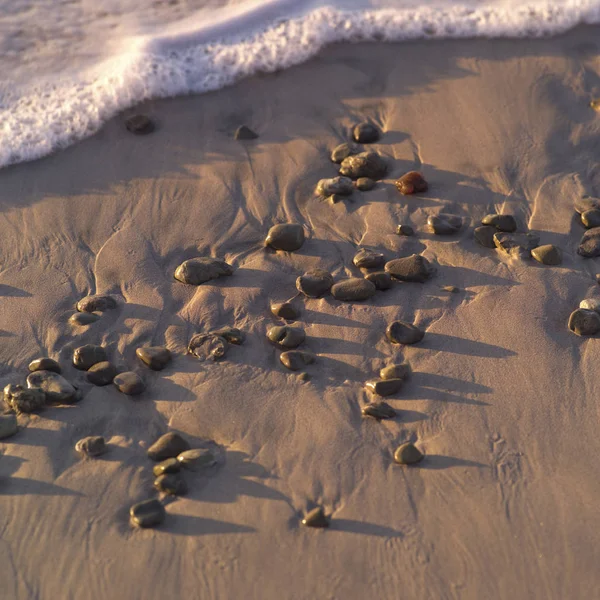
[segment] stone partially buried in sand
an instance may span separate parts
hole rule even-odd
[[[49,358],[45,357],[36,359],[30,362],[28,368],[31,373],[36,371],[43,370],[55,372],[59,374],[61,373],[61,368],[59,364],[56,360]]]
[[[153,473],[155,477],[168,473],[176,473],[180,471],[182,466],[180,462],[175,458],[173,457],[162,461],[153,467]]]
[[[568,321],[568,327],[571,331],[580,336],[589,336],[594,335],[600,331],[600,315],[593,310],[582,309],[580,308],[572,312]]]
[[[383,401],[374,401],[362,407],[362,415],[367,416],[374,418],[378,420],[383,419],[393,419],[396,415],[396,411],[390,405]]]
[[[73,314],[69,319],[69,323],[73,326],[80,327],[89,325],[99,320],[100,316],[93,313],[79,312]]]
[[[316,268],[308,271],[302,275],[299,276],[296,281],[296,287],[301,293],[310,298],[318,298],[329,292],[334,283],[333,276],[328,272],[322,269]]]
[[[288,349],[294,349],[305,341],[305,331],[299,328],[285,325],[283,326],[274,326],[268,329],[267,336],[270,341],[281,348]]]
[[[581,215],[581,221],[583,225],[587,228],[592,228],[600,226],[600,209],[594,209],[583,212]]]
[[[130,519],[133,524],[143,528],[148,528],[156,526],[164,522],[166,516],[166,512],[164,507],[160,501],[156,499],[150,499],[133,505],[130,509]]]
[[[335,299],[346,302],[363,301],[368,299],[375,295],[377,287],[372,282],[361,278],[350,278],[334,284],[331,290],[332,295]]]
[[[107,446],[104,437],[100,436],[89,436],[79,440],[75,446],[75,450],[82,455],[89,457],[96,457],[104,454],[107,450]]]
[[[95,345],[88,344],[77,348],[74,352],[72,361],[75,368],[86,371],[91,367],[97,363],[107,361],[107,356],[106,351],[103,347]]]
[[[46,404],[46,395],[41,389],[35,388],[26,388],[18,384],[8,384],[4,389],[4,401],[7,407],[17,413],[33,413],[42,410]]]
[[[459,231],[462,225],[462,220],[459,216],[443,213],[436,215],[430,215],[427,220],[427,224],[430,231],[437,235],[450,235]]]
[[[281,353],[280,358],[280,362],[288,369],[292,371],[298,371],[304,369],[306,366],[315,363],[316,358],[312,353],[304,351],[294,350]]]
[[[360,147],[355,144],[351,143],[342,143],[334,148],[332,152],[330,157],[332,162],[339,164],[346,158],[352,154],[356,154],[360,151]]]
[[[383,271],[372,272],[365,275],[365,279],[374,284],[377,290],[382,291],[389,290],[392,286],[392,278],[390,274]]]
[[[353,179],[368,178],[376,181],[383,178],[387,171],[387,164],[384,158],[376,152],[370,151],[350,156],[343,160],[340,166],[340,175]]]
[[[218,278],[222,276],[232,276],[234,268],[223,260],[217,258],[207,257],[200,257],[187,260],[178,266],[174,274],[175,279],[185,284],[192,285],[199,285]]]
[[[179,496],[186,495],[188,488],[186,483],[179,473],[165,473],[157,477],[154,482],[154,488],[158,491],[168,495]]]
[[[294,223],[287,223],[283,224],[278,224],[271,227],[265,240],[266,245],[276,250],[292,252],[301,248],[305,239],[305,233],[302,225]]]
[[[316,190],[316,194],[326,197],[331,195],[348,196],[352,194],[354,190],[353,181],[347,177],[338,176],[333,178],[325,179],[321,179],[318,183]]]
[[[355,184],[356,188],[360,191],[369,191],[373,189],[376,185],[376,181],[368,177],[361,177],[356,180]]]
[[[134,396],[142,394],[146,388],[144,381],[138,374],[132,371],[128,371],[117,374],[112,381],[119,391],[127,395]]]
[[[426,333],[414,325],[410,323],[398,320],[391,323],[386,330],[386,337],[391,343],[408,345],[420,342]]]
[[[531,257],[531,250],[539,245],[539,235],[532,233],[516,233],[498,232],[494,234],[494,242],[496,247],[500,250],[511,256],[521,258],[527,258]]]
[[[151,369],[157,371],[163,370],[168,365],[171,360],[171,353],[167,348],[158,346],[148,346],[146,347],[141,347],[136,349],[136,356],[146,365]]]
[[[383,267],[386,261],[384,255],[362,247],[353,258],[353,263],[356,267],[361,268],[370,269]]]
[[[67,404],[74,403],[77,399],[77,391],[74,386],[65,379],[62,375],[49,371],[37,371],[30,374],[27,378],[27,387],[33,389],[40,389],[45,392],[47,403]]]
[[[411,372],[411,368],[409,362],[403,362],[405,363],[394,364],[383,367],[380,371],[379,374],[382,379],[399,379],[406,380],[410,376]]]
[[[364,121],[356,125],[353,129],[352,136],[355,141],[362,144],[366,144],[373,143],[379,140],[381,136],[381,132],[375,125],[368,121]]]
[[[499,231],[512,233],[516,231],[517,227],[517,222],[513,215],[488,214],[481,221],[482,225],[495,227],[494,228]]]
[[[416,171],[411,171],[402,176],[394,182],[397,189],[401,194],[406,195],[417,194],[425,192],[428,190],[428,184],[422,174]]]
[[[229,344],[225,338],[211,333],[198,333],[192,337],[188,345],[188,353],[193,355],[200,360],[210,359],[216,361],[222,359],[226,354],[229,348]]]
[[[423,460],[424,456],[412,443],[406,443],[399,446],[396,450],[394,454],[394,459],[396,463],[404,465],[409,465],[416,464]]]
[[[156,440],[147,450],[147,454],[150,459],[157,462],[172,458],[177,458],[178,455],[190,449],[189,443],[179,434],[175,432],[168,432]]]
[[[414,254],[407,257],[393,259],[385,264],[385,270],[395,279],[406,282],[418,282],[422,283],[428,280],[433,275],[433,268],[429,261],[421,255]]]
[[[579,255],[588,258],[592,258],[600,256],[600,227],[596,227],[587,230],[582,237],[577,251]]]
[[[4,439],[8,438],[17,433],[18,429],[18,424],[16,415],[11,413],[12,414],[0,414],[0,439]]]
[[[302,524],[308,527],[321,528],[325,528],[329,526],[329,521],[325,515],[322,507],[316,507],[307,513],[302,520]]]
[[[496,248],[494,237],[497,232],[497,228],[490,226],[480,226],[474,229],[474,238],[481,246],[492,249]]]
[[[255,132],[245,125],[240,125],[234,134],[234,139],[240,141],[245,141],[257,139],[259,136]]]
[[[94,365],[87,371],[86,376],[87,380],[94,385],[99,386],[105,386],[112,383],[117,374],[117,368],[108,361],[102,361]]]
[[[561,265],[562,259],[562,253],[559,248],[551,244],[547,244],[532,249],[531,252],[532,257],[539,263],[551,266]]]
[[[197,448],[193,449],[187,450],[177,455],[177,461],[185,468],[192,471],[200,471],[214,466],[217,462],[214,453],[208,449],[202,448]]]
[[[389,396],[399,392],[403,384],[403,379],[374,379],[366,382],[365,387],[374,394],[380,396]]]
[[[414,229],[412,226],[404,224],[399,224],[396,229],[396,233],[399,235],[409,237],[414,235]]]
[[[113,296],[102,294],[96,294],[94,295],[89,295],[83,298],[77,303],[76,307],[78,311],[86,313],[103,312],[107,310],[113,310],[117,308],[118,304],[116,300]]]
[[[281,303],[275,303],[271,304],[270,308],[273,315],[279,318],[290,320],[297,320],[300,315],[300,311],[289,302],[283,302]]]
[[[151,133],[155,130],[155,126],[153,122],[150,118],[145,115],[138,114],[130,117],[125,120],[125,126],[128,131],[134,134],[139,135],[146,135]]]

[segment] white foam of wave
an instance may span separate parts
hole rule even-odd
[[[342,10],[331,6],[311,9],[305,4],[302,13],[296,3],[286,0],[271,0],[236,7],[226,18],[209,23],[204,15],[201,24],[190,20],[173,28],[167,33],[133,38],[126,43],[127,50],[86,72],[24,88],[10,89],[6,84],[0,91],[0,166],[39,158],[96,132],[107,119],[145,99],[216,90],[257,72],[270,72],[301,63],[312,57],[325,45],[342,41],[397,41],[421,38],[498,37],[536,37],[564,32],[579,23],[600,23],[600,0],[575,0],[562,2],[536,2],[524,5],[512,0],[491,4],[464,5],[448,4],[410,9]]]

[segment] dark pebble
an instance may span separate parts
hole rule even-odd
[[[571,331],[580,336],[588,336],[596,334],[600,331],[600,316],[596,311],[579,308],[572,312],[569,318],[568,327]]]
[[[428,216],[427,223],[429,228],[434,234],[441,235],[450,235],[459,231],[462,225],[462,219],[455,215],[440,213],[441,214]]]
[[[528,258],[531,256],[531,250],[539,245],[539,235],[532,233],[514,233],[498,232],[494,234],[494,242],[497,248],[513,257]]]
[[[408,282],[424,282],[432,276],[434,270],[430,262],[424,257],[420,255],[414,254],[410,256],[391,260],[385,264],[385,271],[389,273],[392,277],[398,280]]]
[[[118,304],[115,298],[109,295],[95,294],[97,295],[90,295],[83,298],[77,303],[76,307],[78,311],[87,313],[102,312],[108,310],[117,309]]]
[[[255,132],[245,125],[241,125],[234,133],[234,139],[237,140],[244,141],[257,139],[259,136]]]
[[[281,250],[291,252],[297,250],[303,245],[305,238],[304,228],[300,224],[290,223],[274,225],[269,231],[265,241],[266,245],[276,250]]]
[[[316,358],[312,353],[304,351],[294,350],[283,352],[280,356],[280,362],[288,369],[292,371],[298,371],[304,369],[306,366],[315,362]]]
[[[488,248],[496,248],[494,240],[494,236],[497,232],[496,228],[491,226],[480,226],[474,229],[474,237],[477,242],[482,246]]]
[[[340,166],[340,175],[354,179],[365,178],[369,178],[373,180],[378,180],[384,177],[387,171],[387,164],[384,158],[376,152],[369,151],[350,156],[343,160]]]
[[[300,315],[300,311],[289,302],[285,302],[281,303],[273,303],[270,308],[273,315],[279,318],[290,320],[297,320]]]
[[[139,135],[145,135],[153,132],[155,128],[153,121],[148,117],[144,115],[136,115],[126,119],[125,123],[126,129],[132,133]]]
[[[137,373],[131,371],[127,371],[118,374],[114,377],[113,382],[117,389],[124,394],[132,396],[139,395],[145,391],[146,387],[144,381]]]
[[[481,221],[482,225],[487,226],[491,226],[499,231],[512,233],[516,231],[517,227],[517,222],[513,215],[488,214]]]
[[[153,473],[155,477],[170,473],[178,473],[181,469],[181,464],[177,458],[173,457],[162,461],[153,467]]]
[[[399,192],[404,195],[416,194],[426,192],[428,189],[428,185],[422,174],[416,171],[412,171],[407,173],[395,181],[395,185]]]
[[[199,285],[218,278],[222,276],[231,276],[234,270],[233,267],[223,260],[209,257],[200,257],[187,260],[178,266],[174,274],[175,279],[185,284],[194,285]]]
[[[583,235],[577,251],[579,255],[588,258],[592,258],[600,256],[600,227],[588,229]]]
[[[581,214],[589,210],[600,209],[600,199],[596,198],[587,197],[576,200],[574,205],[575,211]]]
[[[87,372],[86,377],[89,382],[97,386],[103,386],[111,384],[118,373],[116,367],[107,361],[102,361],[92,366]]]
[[[226,354],[229,348],[229,344],[225,338],[211,333],[198,333],[192,337],[188,345],[188,353],[192,354],[201,360],[211,359],[216,361],[222,359]]]
[[[389,379],[399,379],[406,380],[410,376],[411,372],[411,368],[408,362],[396,364],[386,366],[381,369],[379,373],[381,378],[386,380]]]
[[[281,348],[288,349],[294,349],[305,341],[305,331],[299,328],[285,325],[283,326],[274,326],[268,329],[267,336],[270,341]]]
[[[403,379],[374,379],[366,382],[366,388],[373,393],[379,396],[389,396],[397,393],[401,388],[403,384]]]
[[[136,356],[151,369],[157,371],[163,370],[170,362],[172,357],[171,353],[166,347],[151,346],[149,347],[141,347],[136,349]]]
[[[74,326],[86,326],[91,324],[99,320],[100,316],[93,313],[79,312],[72,315],[69,319],[69,323]]]
[[[583,225],[587,228],[592,228],[600,226],[600,209],[594,209],[583,212],[581,215],[581,220]]]
[[[148,528],[156,526],[165,521],[166,513],[164,506],[156,499],[151,499],[133,505],[130,509],[130,518],[132,523],[143,528]]]
[[[333,276],[328,272],[322,269],[316,268],[308,271],[296,279],[296,288],[304,295],[311,298],[318,298],[329,292],[334,282]]]
[[[82,455],[89,457],[96,457],[106,453],[107,449],[104,437],[100,436],[89,436],[79,440],[75,446],[75,450]]]
[[[30,372],[42,370],[54,372],[60,374],[61,372],[61,368],[59,364],[56,360],[49,358],[45,357],[43,358],[39,358],[31,361],[28,367]]]
[[[211,450],[203,448],[196,448],[194,449],[186,450],[178,455],[177,459],[180,464],[187,469],[193,471],[199,471],[214,466],[217,462],[215,456]]]
[[[338,300],[347,302],[358,301],[363,301],[372,297],[376,292],[376,286],[371,282],[365,279],[359,278],[351,278],[339,282],[333,285],[331,292],[332,296]]]
[[[357,154],[361,149],[355,144],[351,143],[342,143],[334,148],[331,154],[331,161],[338,164],[342,162],[344,159],[353,154]]]
[[[392,278],[390,274],[384,271],[378,271],[366,274],[365,279],[369,281],[375,285],[376,289],[380,291],[384,291],[390,289],[392,285]]]
[[[375,401],[377,402],[372,402],[366,405],[362,408],[362,414],[376,419],[391,419],[395,417],[396,413],[395,409],[385,402],[381,401]]]
[[[309,527],[321,528],[325,528],[329,526],[329,521],[325,515],[322,507],[316,507],[307,513],[303,519],[302,524]]]
[[[402,321],[393,321],[388,327],[386,331],[387,340],[395,344],[412,344],[420,342],[426,333],[412,324]]]
[[[369,191],[373,189],[376,185],[376,181],[368,177],[361,177],[356,180],[355,184],[356,188],[360,191]]]
[[[354,186],[351,178],[338,176],[333,178],[325,179],[321,179],[318,183],[316,190],[317,194],[323,197],[327,197],[332,195],[343,196],[348,196],[352,194],[354,190]]]
[[[353,259],[353,263],[356,267],[368,269],[377,268],[382,268],[386,261],[383,254],[379,253],[363,248],[357,252]]]
[[[397,226],[396,232],[398,235],[407,236],[413,236],[415,232],[412,226],[404,224],[401,224]]]
[[[62,375],[49,371],[37,371],[30,374],[27,378],[27,387],[32,389],[38,388],[44,391],[46,395],[46,399],[47,403],[67,404],[73,403],[78,399],[77,395],[77,391],[72,384],[67,381]]]
[[[179,496],[184,495],[188,492],[188,488],[185,482],[179,473],[165,473],[157,477],[154,482],[154,487],[160,492],[170,495]]]
[[[159,438],[148,448],[147,453],[148,457],[152,460],[158,462],[171,458],[177,458],[178,455],[185,451],[190,449],[189,443],[179,434],[175,432],[168,432]]]
[[[353,130],[353,139],[357,142],[363,144],[367,144],[376,142],[380,139],[381,135],[380,130],[376,126],[369,122],[365,121],[356,125]]]
[[[95,345],[87,344],[76,349],[74,352],[72,361],[75,368],[86,371],[96,364],[107,360],[107,355],[105,350],[103,347]]]
[[[4,401],[7,407],[17,413],[33,413],[43,409],[46,404],[46,395],[41,389],[35,388],[26,388],[18,384],[9,384],[4,389]]]
[[[550,244],[539,246],[531,250],[531,254],[535,260],[543,264],[553,266],[562,264],[562,253],[559,248]]]
[[[394,454],[394,459],[396,463],[404,465],[408,465],[415,464],[423,460],[424,456],[412,443],[406,443],[399,446],[396,450]]]

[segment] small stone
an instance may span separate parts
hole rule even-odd
[[[593,210],[600,209],[600,199],[588,197],[584,197],[575,201],[574,208],[577,213],[582,214],[589,210]]]
[[[568,325],[569,329],[579,336],[590,336],[600,332],[600,314],[592,310],[580,308],[572,312],[569,318]]]
[[[303,245],[305,238],[304,228],[300,224],[292,223],[280,224],[271,227],[265,241],[266,245],[276,250],[281,250],[291,252],[297,250]]]
[[[209,450],[200,448],[198,449],[193,449],[187,450],[179,454],[177,458],[178,462],[184,467],[192,471],[197,471],[211,467],[217,463],[215,455]]]
[[[363,301],[372,297],[376,292],[376,287],[370,280],[359,278],[351,278],[335,283],[331,289],[332,296],[338,300],[347,302],[358,301]]]
[[[188,345],[188,353],[192,354],[201,360],[211,359],[216,361],[222,359],[229,349],[229,344],[225,338],[211,333],[198,333],[192,337]]]
[[[304,351],[292,350],[281,353],[280,358],[280,362],[288,369],[292,371],[298,371],[304,369],[306,366],[315,362],[316,358],[312,353]]]
[[[148,448],[147,453],[148,457],[154,461],[159,462],[171,458],[175,458],[183,452],[190,449],[189,443],[179,434],[175,432],[168,432],[159,438]]]
[[[102,361],[92,366],[87,372],[86,377],[89,382],[97,386],[105,386],[111,384],[118,373],[116,367],[107,361]]]
[[[418,328],[414,325],[403,321],[398,320],[391,323],[386,330],[387,339],[392,343],[397,344],[413,344],[419,342],[423,339],[425,332]]]
[[[41,370],[50,371],[60,374],[61,372],[61,368],[58,362],[50,358],[45,357],[43,358],[39,358],[31,361],[28,368],[30,372],[33,372]]]
[[[279,318],[293,321],[298,319],[300,315],[300,311],[296,308],[289,302],[284,302],[282,303],[273,303],[270,308],[273,315]]]
[[[96,457],[104,454],[107,450],[105,439],[101,436],[89,436],[79,440],[75,446],[75,450],[82,455],[89,457]]]
[[[99,320],[100,316],[93,313],[79,312],[73,314],[69,319],[69,323],[73,326],[86,326]]]
[[[449,285],[447,285],[441,287],[441,290],[450,293],[455,293],[455,294],[460,292],[460,290],[458,287]]]
[[[205,257],[200,257],[187,260],[178,266],[174,274],[175,279],[185,284],[194,285],[199,285],[218,278],[222,276],[232,276],[234,268],[223,260],[217,258]]]
[[[135,115],[130,117],[125,120],[125,126],[128,131],[137,135],[146,135],[153,132],[155,128],[153,121],[148,117],[144,115]]]
[[[437,235],[450,235],[459,231],[462,225],[462,220],[459,216],[443,213],[436,215],[430,215],[427,220],[427,224],[431,232]]]
[[[378,271],[367,274],[364,278],[369,281],[375,285],[376,289],[380,291],[384,291],[390,289],[392,285],[392,278],[390,274],[383,271]]]
[[[531,256],[531,250],[539,245],[539,235],[532,233],[514,233],[498,232],[494,234],[494,242],[497,248],[513,257],[528,258]]]
[[[179,496],[184,495],[188,492],[188,488],[185,482],[179,473],[165,473],[157,477],[154,482],[154,487],[160,492],[170,495]]]
[[[413,236],[415,232],[412,226],[404,224],[401,224],[397,226],[396,232],[398,235],[407,236]]]
[[[512,233],[516,231],[517,227],[517,223],[515,217],[512,215],[488,214],[481,221],[482,225],[487,226],[491,226],[499,231]]]
[[[348,196],[352,194],[354,190],[353,182],[350,178],[338,176],[333,178],[325,179],[321,179],[318,183],[316,190],[316,193],[321,196],[326,197],[331,195]]]
[[[257,139],[260,136],[253,131],[245,125],[241,125],[235,132],[234,137],[235,140],[244,141]]]
[[[404,465],[408,465],[415,464],[421,461],[425,456],[411,443],[406,443],[399,446],[396,450],[394,454],[394,459],[396,463]]]
[[[153,346],[148,347],[141,347],[136,349],[136,356],[151,369],[157,371],[163,370],[170,362],[172,357],[171,353],[166,347]]]
[[[331,154],[331,161],[338,164],[342,162],[344,159],[353,154],[357,154],[361,149],[355,144],[351,143],[342,143],[334,148]]]
[[[373,189],[376,185],[376,181],[368,177],[361,177],[356,180],[355,184],[356,188],[360,191],[369,191]]]
[[[44,392],[37,388],[25,388],[18,384],[9,384],[4,389],[4,401],[8,408],[18,413],[33,413],[43,409],[46,404],[46,396]]]
[[[379,420],[380,419],[391,419],[395,417],[396,413],[395,409],[385,402],[381,401],[375,401],[377,402],[372,402],[366,405],[362,408],[362,414],[365,416],[369,416]]]
[[[143,528],[149,528],[160,524],[165,520],[166,514],[164,506],[156,499],[151,499],[133,505],[130,509],[130,517],[133,524]]]
[[[386,261],[383,254],[379,253],[363,248],[357,252],[353,259],[353,263],[356,267],[368,269],[375,268],[382,268]]]
[[[76,307],[78,311],[87,313],[102,312],[109,310],[116,309],[118,305],[116,300],[113,296],[97,294],[98,295],[90,295],[83,298],[77,303]]]
[[[389,273],[392,277],[398,280],[408,282],[424,282],[432,276],[434,270],[429,261],[421,255],[414,254],[410,256],[391,260],[385,264],[385,271]]]
[[[496,228],[491,226],[480,226],[474,229],[474,238],[481,246],[494,249],[496,246],[494,240],[494,236],[497,232]]]
[[[153,473],[155,477],[165,474],[170,473],[178,473],[181,469],[181,464],[177,458],[172,457],[163,461],[159,463],[153,467]]]
[[[531,254],[535,260],[543,264],[553,266],[562,264],[562,253],[559,248],[551,244],[547,244],[532,249]]]
[[[333,205],[338,203],[345,199],[348,196],[344,196],[339,194],[331,194],[327,199],[329,203]]]
[[[600,226],[600,209],[594,209],[583,212],[581,215],[581,220],[583,225],[587,228],[591,228]]]
[[[268,339],[273,343],[282,348],[289,349],[295,348],[305,341],[305,331],[299,328],[286,325],[282,326],[274,326],[268,329],[267,334]]]
[[[369,151],[350,156],[343,160],[340,166],[340,175],[354,179],[364,178],[366,177],[376,181],[383,178],[387,171],[387,164],[384,158],[376,152]]]
[[[366,382],[366,388],[373,393],[379,396],[389,396],[397,393],[402,387],[404,380],[402,379],[374,379]]]
[[[131,371],[127,371],[118,374],[114,377],[113,382],[119,391],[127,395],[134,396],[139,395],[145,391],[146,387],[144,381],[137,373]]]
[[[86,371],[91,367],[97,363],[107,361],[107,355],[105,350],[103,347],[95,345],[88,344],[75,349],[73,356],[73,364],[77,369]]]
[[[307,513],[303,519],[302,524],[309,527],[321,528],[325,528],[329,526],[329,522],[323,511],[322,507],[316,507]]]
[[[374,125],[367,121],[365,121],[356,125],[353,130],[353,139],[357,142],[363,144],[367,144],[377,142],[380,138],[381,134],[379,129]]]
[[[18,429],[17,419],[16,415],[11,413],[12,414],[0,414],[0,439],[4,439],[9,437],[17,433]]]
[[[297,379],[302,382],[304,383],[310,381],[311,377],[309,373],[305,372],[304,372],[297,374]]]
[[[409,362],[404,362],[404,363],[388,365],[388,366],[382,368],[379,373],[380,377],[385,380],[392,379],[397,379],[406,380],[410,376],[411,372],[411,368]]]
[[[74,403],[77,399],[77,392],[74,386],[65,379],[62,375],[49,371],[36,371],[27,376],[27,387],[31,389],[40,389],[45,392],[47,403],[67,404]]]
[[[587,258],[592,258],[600,256],[600,227],[596,227],[587,230],[582,236],[578,250],[578,254]]]
[[[600,313],[600,298],[588,298],[581,301],[578,307],[582,309],[591,310]]]
[[[426,192],[428,189],[428,184],[421,173],[416,171],[412,171],[407,173],[395,181],[395,185],[399,192],[404,195],[416,194]]]
[[[239,329],[230,326],[226,326],[219,329],[209,332],[213,335],[221,337],[225,339],[229,343],[235,345],[242,345],[246,338],[245,333]]]
[[[301,293],[310,298],[318,298],[329,292],[334,283],[333,276],[328,272],[322,269],[316,268],[308,271],[296,279],[296,287]]]

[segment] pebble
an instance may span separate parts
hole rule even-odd
[[[235,345],[242,345],[244,342],[246,337],[244,332],[237,328],[226,326],[219,329],[210,332],[212,335],[221,337],[225,339],[228,343]]]
[[[73,364],[75,368],[86,371],[91,367],[97,363],[107,361],[107,355],[105,350],[103,347],[95,345],[88,344],[75,349],[73,356]]]
[[[237,140],[244,141],[257,139],[260,136],[256,133],[247,126],[246,125],[242,125],[238,127],[234,134],[234,139]]]
[[[344,196],[339,194],[331,194],[327,199],[330,204],[336,204],[344,199],[348,196]]]
[[[391,343],[398,344],[412,344],[420,342],[426,333],[414,325],[403,321],[398,320],[391,323],[386,330],[386,336]]]
[[[90,457],[96,457],[104,454],[107,450],[107,446],[104,437],[100,436],[89,436],[79,440],[75,446],[75,450],[81,454]]]
[[[222,359],[229,349],[229,344],[225,338],[209,333],[198,333],[192,337],[188,345],[188,353],[192,354],[201,360],[211,359],[216,361]]]
[[[412,226],[404,224],[399,224],[397,227],[396,232],[398,235],[407,236],[413,236],[415,232]]]
[[[10,384],[4,387],[4,401],[8,408],[18,413],[33,413],[42,409],[46,404],[46,396],[44,392],[37,388],[25,388],[18,384]]]
[[[267,334],[268,339],[273,343],[282,348],[291,349],[295,348],[305,341],[305,331],[299,328],[286,325],[282,326],[274,326],[268,329]]]
[[[216,464],[216,456],[208,449],[197,448],[184,451],[177,456],[177,461],[184,467],[192,471],[197,471],[211,467]]]
[[[377,401],[369,403],[362,408],[362,414],[365,416],[369,416],[379,420],[380,419],[391,419],[395,417],[396,413],[395,409],[385,402],[381,401]]]
[[[348,196],[352,194],[354,190],[353,182],[350,178],[338,176],[333,178],[326,179],[322,179],[319,181],[316,189],[316,193],[323,197],[327,197],[331,195]]]
[[[105,386],[112,383],[117,374],[117,370],[114,365],[107,361],[102,361],[92,366],[87,372],[86,377],[89,382],[97,386]]]
[[[600,199],[596,198],[587,197],[576,200],[574,205],[575,211],[581,214],[589,210],[600,209]]]
[[[160,524],[165,521],[166,513],[165,508],[159,500],[155,499],[150,499],[133,505],[130,509],[130,518],[133,524],[143,528],[149,528]]]
[[[93,313],[79,312],[72,315],[69,319],[69,323],[74,326],[86,326],[99,320],[100,316]]]
[[[414,254],[410,256],[391,260],[385,264],[385,271],[389,273],[392,277],[398,280],[408,282],[424,282],[430,278],[434,271],[430,262],[424,257],[420,255]]]
[[[410,376],[411,372],[411,368],[409,362],[403,362],[405,363],[394,364],[386,366],[381,369],[379,373],[380,377],[385,380],[390,379],[399,379],[406,380]]]
[[[364,278],[374,284],[377,290],[384,291],[390,289],[392,285],[392,278],[390,274],[384,271],[375,271],[377,272],[368,273]]]
[[[402,379],[374,379],[366,382],[366,388],[373,393],[379,396],[389,396],[397,393],[402,387],[404,380]]]
[[[16,415],[11,413],[12,414],[0,414],[0,439],[4,439],[9,437],[17,433],[18,429],[17,419]]]
[[[600,331],[600,314],[592,310],[580,308],[572,312],[569,318],[568,325],[569,329],[579,336],[588,336],[596,334]]]
[[[171,353],[167,348],[158,346],[151,346],[147,347],[141,347],[136,349],[136,356],[151,369],[157,371],[163,370],[170,362],[172,357]]]
[[[353,263],[356,267],[368,269],[375,268],[382,268],[386,261],[383,254],[375,252],[365,248],[363,248],[357,252],[353,259]]]
[[[346,158],[351,155],[359,152],[360,148],[356,144],[350,143],[342,143],[334,148],[331,154],[331,161],[338,164],[342,162]]]
[[[310,298],[318,298],[324,295],[330,291],[334,283],[333,276],[328,272],[322,269],[316,268],[308,271],[302,275],[299,276],[296,281],[296,287],[301,293]]]
[[[354,127],[353,132],[353,139],[357,142],[362,144],[366,144],[373,143],[379,140],[381,136],[380,130],[376,126],[369,122],[365,121],[358,124]]]
[[[177,458],[178,455],[190,449],[189,443],[179,434],[175,432],[168,432],[160,437],[148,448],[147,453],[148,457],[154,461],[159,462],[171,458]]]
[[[288,369],[292,371],[298,371],[304,369],[306,366],[315,362],[316,358],[312,353],[304,351],[292,350],[281,353],[280,358],[280,362]]]
[[[300,311],[296,308],[289,302],[283,302],[281,303],[273,303],[270,308],[273,315],[279,318],[290,320],[297,320],[300,315]]]
[[[394,454],[394,459],[396,463],[404,465],[408,465],[415,464],[421,461],[425,456],[411,443],[404,443],[397,448]]]
[[[494,234],[494,242],[497,248],[510,255],[522,258],[527,258],[531,256],[531,250],[539,245],[539,235],[532,233],[516,233],[498,232]]]
[[[436,215],[430,215],[427,220],[427,224],[429,228],[434,234],[441,235],[449,235],[458,232],[462,225],[462,220],[459,216],[443,213]]]
[[[581,301],[578,308],[590,310],[600,313],[600,298],[588,298]]]
[[[384,158],[376,152],[371,151],[367,151],[348,157],[342,161],[339,171],[341,175],[352,179],[367,178],[374,180],[378,180],[383,178],[387,171],[387,164]]]
[[[406,195],[421,193],[428,191],[428,184],[421,173],[416,171],[412,171],[407,173],[395,181],[395,186],[401,194]]]
[[[187,485],[179,473],[165,473],[157,477],[154,482],[154,487],[160,492],[170,495],[179,496],[187,494],[188,489]]]
[[[116,309],[118,305],[116,300],[113,296],[98,294],[96,295],[89,295],[83,298],[77,303],[76,307],[79,312],[89,313],[102,312],[109,310]]]
[[[355,184],[356,188],[360,191],[369,191],[373,189],[376,185],[376,181],[368,177],[361,177],[356,180]]]
[[[325,528],[329,526],[329,521],[325,515],[322,507],[316,507],[307,513],[303,519],[302,524],[309,527],[321,528]]]
[[[583,212],[581,215],[581,220],[583,225],[587,228],[591,228],[600,226],[600,209],[594,209]]]
[[[474,229],[474,238],[481,246],[494,249],[496,246],[494,240],[494,236],[497,232],[496,228],[491,226],[479,226]]]
[[[291,252],[297,250],[303,245],[305,238],[304,228],[300,224],[292,223],[278,224],[270,228],[265,241],[266,245],[276,250],[281,250]]]
[[[543,264],[553,266],[560,265],[562,261],[562,253],[559,248],[551,244],[547,244],[532,249],[531,252],[532,257],[537,261]]]
[[[44,391],[46,395],[46,399],[48,403],[66,404],[74,403],[77,399],[77,389],[61,375],[50,371],[37,371],[30,374],[27,378],[27,387],[31,389],[40,389]]]
[[[155,126],[152,120],[148,117],[144,115],[135,115],[130,117],[125,120],[125,126],[128,131],[135,134],[140,135],[145,135],[151,133],[155,130]]]
[[[582,236],[578,250],[578,254],[584,257],[589,258],[600,256],[600,227],[596,227],[587,230]]]
[[[234,270],[233,267],[223,260],[217,258],[207,257],[200,257],[187,260],[178,266],[174,274],[175,279],[185,284],[194,285],[199,285],[218,278],[222,276],[231,276]]]
[[[127,371],[118,374],[114,377],[113,382],[119,391],[127,395],[134,396],[139,395],[145,391],[146,386],[142,378],[136,373],[131,371]]]
[[[336,299],[344,302],[358,301],[363,301],[368,299],[375,295],[377,288],[372,282],[362,278],[351,278],[335,283],[331,289],[332,296]]]
[[[487,226],[491,226],[499,231],[512,233],[516,231],[517,227],[517,223],[515,217],[512,215],[488,214],[481,221],[482,225]]]
[[[36,359],[30,362],[28,367],[30,372],[34,372],[36,371],[43,370],[55,372],[59,374],[61,373],[61,368],[59,364],[56,360],[49,358],[45,357]]]
[[[181,469],[181,464],[177,458],[173,457],[162,461],[153,467],[153,473],[155,477],[165,474],[170,473],[178,473]]]

